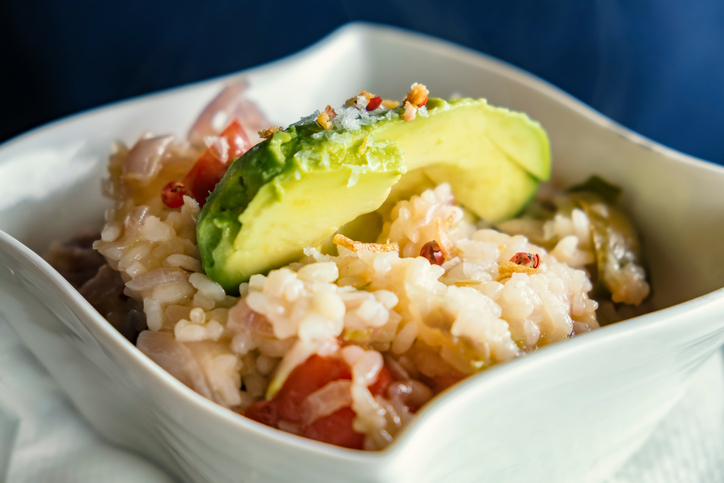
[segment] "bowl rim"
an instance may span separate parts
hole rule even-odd
[[[414,422],[403,429],[390,446],[380,451],[364,451],[347,449],[293,435],[248,419],[205,398],[186,386],[147,357],[108,323],[68,282],[39,255],[0,229],[0,250],[10,252],[40,275],[85,327],[103,344],[114,344],[117,353],[136,370],[147,371],[168,388],[197,408],[251,433],[296,451],[363,464],[378,463],[394,459],[433,416],[438,407],[466,392],[480,390],[480,386],[492,387],[537,363],[583,350],[603,337],[610,339],[620,338],[632,332],[647,331],[665,324],[675,323],[678,315],[701,309],[724,299],[724,287],[678,304],[626,320],[624,324],[614,324],[561,344],[555,344],[536,351],[544,355],[522,357],[493,367],[467,378],[434,398],[419,411]],[[3,161],[3,153],[23,143],[71,123],[81,122],[122,107],[129,107],[164,97],[182,96],[187,92],[266,70],[285,68],[287,64],[303,61],[318,51],[331,47],[349,37],[365,39],[369,37],[386,38],[398,43],[416,43],[426,49],[441,52],[459,62],[485,68],[501,76],[523,84],[540,94],[588,119],[599,126],[660,155],[669,162],[686,164],[724,176],[724,168],[671,149],[636,133],[603,115],[567,93],[536,76],[486,54],[428,35],[386,25],[363,22],[352,22],[342,26],[312,45],[289,56],[245,70],[122,100],[63,117],[18,135],[0,144],[0,166]]]

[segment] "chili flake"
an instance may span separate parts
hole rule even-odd
[[[536,254],[524,252],[517,252],[509,261],[519,265],[523,265],[535,269],[539,268],[540,263],[540,255]]]
[[[372,111],[378,108],[382,103],[382,99],[379,95],[370,99],[369,100],[367,105],[366,108],[367,111]]]
[[[184,201],[183,200],[184,195],[191,196],[184,184],[178,181],[172,181],[163,188],[161,197],[164,204],[170,208],[177,208],[183,205]]]
[[[437,241],[433,240],[424,244],[420,252],[420,256],[428,260],[431,264],[436,265],[442,265],[445,261],[445,257],[441,248]]]

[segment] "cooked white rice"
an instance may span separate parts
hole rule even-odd
[[[529,242],[526,236],[509,234],[469,222],[446,184],[399,202],[388,215],[379,243],[398,243],[400,252],[352,251],[340,246],[338,256],[325,255],[310,246],[301,261],[253,278],[240,286],[241,298],[227,296],[221,286],[203,275],[195,235],[199,204],[187,196],[181,209],[170,209],[159,202],[157,186],[167,183],[173,162],[187,165],[198,153],[178,142],[166,143],[153,176],[141,181],[124,173],[130,151],[121,145],[112,159],[108,191],[117,199],[117,207],[108,212],[101,238],[94,245],[125,280],[125,293],[143,304],[149,330],[138,336],[138,348],[204,397],[237,411],[277,391],[289,373],[312,354],[341,356],[351,367],[352,381],[335,381],[310,396],[304,403],[306,423],[350,405],[356,414],[354,429],[366,435],[366,449],[383,448],[412,416],[403,402],[414,399],[421,404],[434,394],[424,382],[448,375],[462,377],[597,327],[596,302],[586,295],[593,288],[584,267],[595,259],[586,213],[578,208],[544,223],[526,220],[508,221],[502,228],[555,244],[550,252]],[[648,285],[634,269],[616,271],[622,299],[640,301],[648,292]],[[393,364],[398,381],[392,387],[387,398],[372,395],[368,389],[385,363]],[[536,270],[518,271],[500,270],[518,251],[540,255],[540,265]],[[419,256],[423,244],[437,239],[447,259],[440,267]]]
[[[419,407],[439,391],[469,375],[559,341],[598,328],[597,302],[588,297],[593,285],[585,269],[597,260],[587,212],[569,205],[547,221],[524,219],[509,220],[495,228],[477,222],[456,205],[449,185],[442,184],[380,211],[384,224],[376,245],[348,241],[337,247],[338,255],[322,254],[316,247],[306,247],[302,260],[254,277],[239,287],[241,297],[232,297],[203,273],[195,232],[200,205],[188,196],[180,208],[167,208],[159,197],[165,183],[182,178],[206,146],[215,146],[223,158],[230,149],[224,138],[206,135],[212,131],[200,120],[212,118],[210,106],[192,130],[195,145],[166,136],[144,135],[131,149],[119,143],[109,165],[110,177],[105,184],[105,192],[117,202],[106,214],[106,224],[94,246],[123,279],[117,285],[145,313],[147,329],[138,336],[138,348],[188,386],[214,402],[237,411],[274,396],[294,369],[314,354],[339,357],[350,367],[352,379],[330,382],[307,397],[300,406],[302,423],[307,425],[348,406],[354,411],[353,429],[365,436],[364,449],[383,449],[414,416],[409,407]],[[604,274],[614,302],[639,304],[650,292],[642,268],[634,263],[616,265],[623,256],[609,261]],[[399,113],[382,107],[368,113],[364,108],[342,107],[336,110],[333,125],[350,130]],[[369,391],[385,366],[395,377],[384,397]],[[434,239],[439,245],[445,262],[438,266],[420,255],[424,247]],[[517,265],[511,261],[520,252],[540,258],[538,267]],[[279,428],[296,433],[298,426],[282,420]],[[317,136],[344,136],[334,131],[322,131]],[[361,94],[356,101],[364,107],[368,98]],[[231,92],[226,89],[215,103]],[[110,321],[121,317],[107,314]]]

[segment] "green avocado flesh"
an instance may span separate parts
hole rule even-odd
[[[324,130],[314,121],[292,126],[254,147],[233,163],[208,199],[198,219],[197,235],[203,266],[209,278],[219,283],[230,293],[237,293],[239,284],[257,273],[264,273],[300,258],[304,247],[318,246],[349,222],[382,206],[443,182],[449,182],[458,203],[487,221],[498,222],[517,214],[534,195],[539,181],[548,179],[550,174],[550,151],[547,135],[540,125],[521,113],[491,106],[483,99],[456,99],[448,101],[430,98],[427,104],[429,117],[419,115],[411,122],[390,115],[355,130]]]

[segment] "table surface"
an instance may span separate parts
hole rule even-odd
[[[87,482],[124,483],[167,483],[175,480],[150,462],[134,454],[109,444],[100,438],[82,419],[44,368],[22,343],[5,321],[0,320],[0,483],[5,473],[7,483],[83,483]],[[724,483],[724,353],[719,351],[695,373],[683,398],[664,419],[647,442],[607,483]]]

